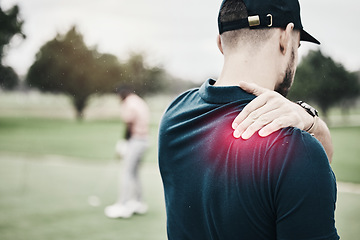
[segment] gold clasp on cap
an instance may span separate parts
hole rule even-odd
[[[260,19],[259,15],[255,15],[257,16],[249,16],[248,18],[249,26],[252,27],[260,25]]]
[[[269,22],[268,27],[272,27],[273,21],[272,15],[270,14],[268,14],[267,17],[269,17],[270,21],[270,24]]]

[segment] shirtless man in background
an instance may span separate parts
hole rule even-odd
[[[126,125],[126,130],[125,137],[127,146],[124,155],[124,165],[122,174],[119,177],[118,197],[116,203],[105,208],[105,215],[110,218],[128,218],[135,214],[144,214],[147,210],[147,206],[143,201],[141,186],[138,174],[140,163],[145,152],[148,146],[148,139],[149,129],[150,113],[149,108],[145,101],[128,88],[123,87],[117,91],[122,103],[121,108],[121,117]]]

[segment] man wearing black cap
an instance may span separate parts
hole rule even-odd
[[[264,128],[271,124],[269,111],[259,111],[258,102],[250,108],[246,107],[259,98],[254,95],[265,94],[274,96],[275,91],[285,96],[293,81],[297,59],[297,50],[301,41],[320,43],[303,29],[300,18],[300,8],[297,0],[226,0],[222,3],[219,15],[219,31],[218,46],[224,56],[224,66],[218,81],[210,79],[199,88],[186,92],[173,101],[163,116],[159,132],[159,164],[165,192],[168,238],[177,239],[339,239],[335,226],[334,215],[336,199],[336,182],[323,146],[315,137],[322,127],[318,125],[319,121],[316,110],[301,101],[299,105],[307,110],[313,122],[301,129],[296,126],[282,128],[270,134],[264,132]],[[254,118],[255,123],[263,116],[264,127],[257,125],[243,132],[242,119]],[[247,113],[233,122],[235,117],[246,109]],[[251,131],[256,128],[261,129],[259,133],[252,135]]]

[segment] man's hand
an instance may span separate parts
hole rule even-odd
[[[255,132],[259,131],[260,136],[265,137],[278,130],[285,127],[296,127],[303,130],[310,128],[314,121],[313,117],[306,112],[302,107],[297,104],[290,101],[278,93],[261,87],[257,85],[244,82],[240,82],[239,86],[247,92],[257,96],[254,100],[249,103],[234,120],[232,126],[234,130],[234,137],[237,138],[249,139]]]
[[[282,128],[289,127],[296,127],[303,130],[307,130],[311,127],[312,129],[312,133],[322,144],[327,154],[330,163],[332,162],[333,150],[333,146],[330,132],[325,122],[318,118],[316,126],[310,127],[314,124],[314,118],[309,114],[299,105],[290,101],[276,92],[261,87],[257,85],[244,82],[240,82],[239,86],[247,92],[258,96],[246,106],[235,119],[232,124],[234,131],[234,137],[237,138],[249,139],[255,132],[259,131],[260,136],[265,137]]]

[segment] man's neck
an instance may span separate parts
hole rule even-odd
[[[249,54],[231,54],[226,56],[224,60],[224,65],[220,76],[216,82],[215,86],[238,86],[239,82],[242,81],[256,84],[262,87],[269,89],[274,90],[278,79],[278,76],[276,62],[271,55],[267,54],[252,54],[254,55]]]

